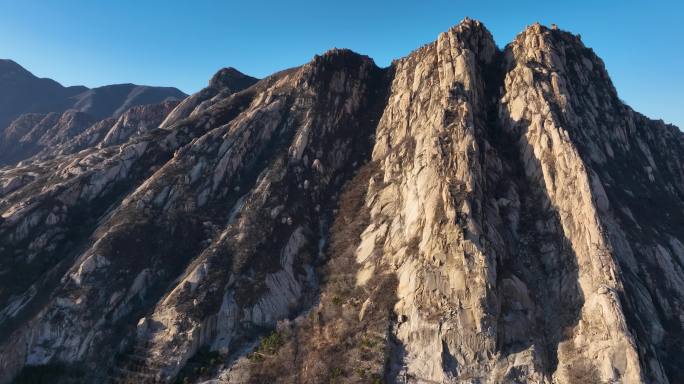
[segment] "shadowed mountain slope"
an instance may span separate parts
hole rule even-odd
[[[37,151],[32,148],[38,146],[40,140],[37,136],[43,135],[64,137],[65,129],[75,135],[87,127],[87,123],[109,118],[117,118],[130,108],[141,105],[156,104],[161,102],[184,99],[187,95],[175,88],[142,86],[131,84],[110,85],[91,89],[82,86],[64,87],[52,79],[38,78],[12,60],[0,59],[0,147],[0,164],[11,164],[31,156]],[[17,133],[36,129],[32,136],[23,138]],[[60,124],[59,128],[50,129],[53,124]]]
[[[114,120],[79,131],[62,152],[38,156],[0,171],[0,381],[26,380],[47,371],[55,382],[369,383],[678,383],[684,379],[682,352],[684,311],[684,135],[675,127],[641,116],[620,101],[601,60],[574,34],[536,24],[527,28],[501,51],[481,22],[467,19],[387,68],[378,68],[371,59],[347,50],[331,50],[305,64],[256,81],[229,68],[219,71],[206,88],[175,105],[144,113],[132,109]],[[29,132],[48,118],[28,114],[10,132]]]

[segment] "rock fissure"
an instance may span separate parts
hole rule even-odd
[[[4,136],[32,138],[31,158],[15,166],[0,169],[0,278],[16,278],[16,284],[0,285],[0,353],[3,382],[41,367],[66,367],[65,381],[76,363],[100,371],[90,381],[277,383],[361,382],[380,383],[569,383],[634,382],[673,383],[680,381],[684,285],[684,138],[677,128],[646,119],[621,103],[601,61],[576,35],[534,24],[501,51],[481,22],[467,19],[384,70],[370,59],[347,50],[334,49],[305,64],[257,81],[229,67],[218,72],[207,88],[177,103],[132,108],[114,120],[78,124],[78,116],[23,115]],[[40,136],[57,131],[54,151]]]

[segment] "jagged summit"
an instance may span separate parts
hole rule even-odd
[[[310,62],[301,67],[312,71],[312,76],[319,72],[331,74],[336,70],[342,70],[361,67],[378,68],[373,59],[366,55],[361,54],[349,49],[333,48],[320,55],[314,55]]]
[[[228,67],[220,70],[212,77],[209,83],[209,87],[222,88],[227,88],[235,91],[243,89],[255,83],[258,79],[252,77],[244,74],[232,67]]]
[[[325,52],[321,55],[315,55],[313,59],[314,63],[318,58],[325,57],[361,57],[366,58],[370,60],[371,58],[365,55],[363,55],[352,50],[347,48],[331,48]]]
[[[673,127],[634,112],[619,100],[601,60],[572,33],[531,25],[501,51],[481,22],[467,19],[386,68],[378,68],[370,58],[339,48],[314,57],[309,63],[257,80],[229,68],[219,71],[207,87],[178,103],[131,109],[118,117],[87,126],[74,116],[28,114],[12,123],[12,137],[53,137],[44,132],[63,132],[58,153],[42,152],[16,166],[0,169],[0,382],[59,367],[52,380],[67,383],[74,376],[86,382],[145,383],[173,382],[264,383],[380,382],[391,383],[678,383],[684,379],[682,346],[684,336],[684,135]]]
[[[466,17],[450,28],[449,31],[462,31],[468,29],[479,30],[480,33],[490,34],[489,30],[486,27],[482,22],[476,19],[473,19],[469,17]]]

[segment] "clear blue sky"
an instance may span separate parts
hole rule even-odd
[[[372,57],[382,67],[434,38],[466,16],[482,20],[493,34],[499,46],[503,46],[527,25],[537,21],[581,34],[584,42],[603,58],[621,97],[640,112],[684,127],[684,2],[680,0],[657,1],[607,0],[544,1],[424,0],[265,1],[193,0],[176,1],[146,0],[0,0],[0,58],[11,58],[39,76],[52,78],[66,85],[83,84],[90,87],[113,83],[132,82],[142,84],[175,86],[190,94],[203,87],[214,72],[223,66],[233,66],[248,74],[263,77],[275,71],[307,62],[314,55],[333,47],[349,48]]]

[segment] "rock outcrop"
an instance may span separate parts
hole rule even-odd
[[[179,103],[134,108],[119,117],[84,127],[55,129],[69,137],[54,151],[0,171],[0,379],[4,381],[50,367],[66,380],[73,377],[88,382],[318,383],[322,382],[451,383],[677,383],[684,380],[682,365],[684,274],[684,135],[675,127],[639,115],[620,101],[601,60],[573,34],[535,24],[500,51],[482,23],[467,19],[384,70],[367,57],[345,50],[332,50],[303,65],[257,81],[229,68],[220,71],[205,89]],[[15,121],[5,135],[21,138],[57,117],[32,114]]]
[[[179,101],[167,101],[157,104],[136,106],[123,113],[118,119],[108,118],[98,121],[88,114],[74,110],[68,110],[60,116],[56,113],[42,114],[23,114],[11,124],[0,138],[0,162],[7,164],[15,163],[33,157],[44,159],[60,155],[73,153],[95,146],[101,147],[124,143],[133,137],[158,127],[171,110],[178,105]]]
[[[182,119],[196,115],[219,100],[223,99],[233,93],[238,92],[251,86],[259,80],[244,74],[231,67],[220,69],[210,80],[207,87],[183,100],[166,118],[162,123],[162,127],[168,127]]]

